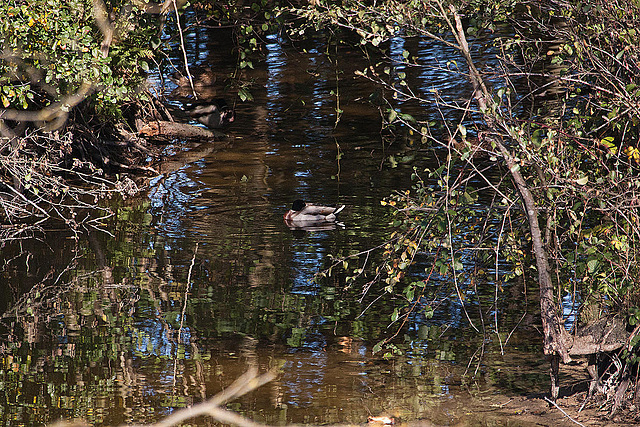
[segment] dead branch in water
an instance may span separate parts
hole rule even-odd
[[[235,425],[243,427],[263,427],[264,425],[253,421],[236,413],[223,408],[220,406],[231,400],[235,399],[256,389],[276,378],[277,373],[274,369],[262,375],[258,375],[258,368],[252,365],[247,371],[226,389],[222,391],[209,400],[193,406],[189,408],[184,408],[156,423],[151,425],[154,427],[167,427],[177,425],[189,419],[201,416],[208,416],[222,423]]]

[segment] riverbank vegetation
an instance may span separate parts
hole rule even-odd
[[[462,7],[439,1],[414,3],[387,1],[367,8],[358,2],[319,5],[297,11],[316,30],[326,27],[357,32],[363,45],[385,48],[385,43],[395,37],[422,36],[456,48],[460,56],[432,64],[444,71],[465,74],[472,87],[472,99],[452,100],[439,92],[426,99],[406,83],[407,70],[420,61],[410,50],[361,71],[361,77],[377,82],[388,91],[383,113],[388,127],[404,126],[414,135],[445,154],[440,167],[434,170],[414,170],[415,186],[410,190],[401,189],[384,203],[396,212],[395,231],[384,250],[383,261],[363,275],[363,266],[371,253],[355,254],[339,261],[353,265],[350,278],[365,278],[367,290],[376,282],[389,295],[402,295],[406,303],[395,311],[390,321],[406,320],[418,311],[433,312],[423,297],[430,278],[450,277],[450,295],[467,308],[469,295],[489,275],[495,276],[497,294],[501,285],[517,277],[533,278],[539,288],[540,311],[545,353],[551,360],[552,397],[559,397],[558,362],[568,363],[574,356],[608,354],[606,362],[593,365],[589,399],[596,390],[605,391],[613,414],[629,396],[638,396],[638,273],[636,266],[639,253],[638,168],[637,148],[639,115],[638,46],[632,40],[640,10],[637,5],[596,2],[589,5],[551,2],[526,3],[514,10],[509,2],[469,3]],[[459,120],[438,122],[402,114],[403,103],[436,104],[459,112]],[[507,338],[479,306],[482,326],[471,325],[492,340]],[[493,69],[476,65],[473,49],[494,49],[500,64]],[[430,260],[421,280],[409,280],[415,260],[423,256]],[[516,34],[508,39],[490,37],[494,27],[503,23],[510,23]],[[388,337],[377,346],[391,354],[399,349]],[[517,92],[515,81],[526,81],[527,93]],[[608,384],[604,387],[600,373],[609,368]],[[568,318],[577,313],[579,321],[569,323]],[[507,16],[519,16],[512,23]]]
[[[435,153],[441,165],[431,170],[413,169],[414,188],[401,188],[382,203],[394,211],[393,231],[374,264],[370,251],[348,254],[338,260],[348,286],[402,300],[389,320],[403,326],[414,315],[432,313],[434,302],[426,298],[431,278],[447,279],[447,294],[465,310],[477,309],[481,323],[468,322],[484,337],[507,345],[509,334],[497,321],[498,303],[488,308],[473,299],[478,285],[492,277],[497,296],[509,282],[520,281],[539,289],[541,335],[551,364],[552,396],[559,396],[558,365],[577,356],[604,353],[601,364],[593,357],[594,380],[587,399],[599,390],[614,413],[639,398],[640,292],[637,286],[640,237],[639,193],[640,53],[636,25],[640,18],[638,2],[594,1],[556,1],[516,2],[494,0],[465,2],[387,0],[373,3],[317,1],[301,4],[254,2],[241,6],[231,2],[199,2],[196,8],[219,25],[233,25],[238,43],[238,74],[235,87],[241,100],[251,101],[251,83],[241,81],[241,70],[252,68],[264,35],[278,30],[293,40],[320,33],[331,35],[331,41],[351,44],[373,59],[370,67],[358,71],[358,77],[377,83],[381,89],[374,101],[381,113],[385,135],[419,141],[417,153]],[[0,42],[5,48],[0,64],[0,192],[4,241],[25,235],[23,224],[38,225],[55,217],[79,232],[84,227],[100,228],[85,211],[101,208],[98,200],[116,193],[125,196],[137,193],[134,177],[147,171],[153,154],[134,121],[162,107],[145,87],[146,72],[157,67],[165,18],[182,7],[167,1],[164,6],[81,0],[51,6],[48,1],[10,1],[0,6],[1,25]],[[407,74],[426,65],[412,50],[390,51],[391,41],[412,37],[430,39],[456,50],[455,56],[426,64],[444,73],[459,73],[470,86],[465,100],[434,91],[427,97],[408,83]],[[393,334],[375,345],[389,357],[404,350]],[[402,111],[405,105],[418,105],[440,114],[439,120]],[[475,60],[478,49],[494,51],[497,65],[481,65]],[[340,115],[340,92],[335,90],[337,122]],[[425,271],[417,271],[417,260],[430,265]],[[566,320],[577,313],[577,323]],[[482,364],[481,353],[474,362]]]
[[[383,283],[385,292],[404,295],[405,305],[390,319],[407,318],[416,310],[431,310],[420,302],[429,278],[439,276],[451,277],[451,297],[461,299],[488,275],[495,275],[496,283],[505,283],[517,276],[533,277],[539,286],[544,348],[552,363],[552,395],[558,397],[558,361],[569,362],[573,356],[618,350],[611,358],[625,361],[616,365],[609,395],[612,413],[620,407],[630,383],[638,395],[638,320],[637,258],[639,254],[638,167],[638,46],[631,41],[639,14],[638,6],[599,2],[586,5],[550,2],[522,5],[515,23],[505,18],[515,11],[499,1],[491,9],[472,3],[462,10],[438,1],[417,4],[391,1],[377,7],[364,8],[358,2],[299,11],[318,27],[324,25],[352,29],[362,36],[362,43],[378,46],[399,34],[427,37],[455,47],[466,63],[434,65],[466,74],[472,85],[473,100],[447,101],[437,93],[430,99],[419,98],[404,80],[405,73],[397,69],[414,66],[416,59],[410,51],[403,51],[402,60],[361,71],[363,77],[377,81],[390,93],[385,114],[389,127],[401,122],[427,144],[438,145],[448,153],[437,170],[415,170],[415,187],[410,191],[400,191],[384,203],[395,209],[397,229],[371,279]],[[439,124],[402,115],[402,102],[438,103],[461,111],[461,120]],[[471,42],[495,49],[501,63],[494,69],[476,66],[468,37],[473,34]],[[424,280],[407,282],[404,278],[418,256],[426,256],[432,261]],[[499,22],[510,22],[517,33],[508,41],[487,36]],[[563,298],[571,300],[580,315],[577,323],[565,323],[571,312],[561,310]],[[481,332],[501,341],[499,325],[486,318]],[[529,92],[517,92],[514,81],[525,79]],[[595,374],[589,396],[600,386],[600,377]],[[353,276],[360,276],[363,259],[357,260]],[[393,344],[386,340],[379,344],[381,349]],[[599,331],[590,328],[599,321]],[[502,270],[501,262],[511,267]]]
[[[151,171],[146,165],[152,152],[144,140],[136,136],[134,121],[154,105],[145,84],[147,73],[154,64],[165,11],[124,1],[104,3],[100,1],[78,0],[62,2],[35,1],[5,1],[0,7],[0,44],[4,47],[0,59],[0,217],[3,224],[1,240],[6,241],[27,237],[42,223],[53,220],[62,221],[73,230],[97,227],[96,216],[85,214],[91,210],[101,211],[98,217],[108,213],[97,201],[116,194],[126,197],[138,193],[134,175]]]

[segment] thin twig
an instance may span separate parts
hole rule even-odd
[[[585,427],[585,425],[581,423],[574,419],[570,416],[561,408],[554,402],[545,396],[544,399],[546,401],[550,404],[551,404],[559,410],[565,416],[571,421],[578,425],[582,427]]]
[[[180,38],[180,44],[183,55],[184,62],[186,74],[191,87],[192,92],[196,101],[198,98],[197,93],[195,89],[192,77],[190,73],[189,65],[185,46],[184,41],[183,33],[181,28],[180,19],[178,8],[175,0],[171,0],[176,14],[176,23],[178,31]]]

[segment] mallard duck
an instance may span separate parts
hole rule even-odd
[[[193,82],[194,87],[204,87],[213,86],[216,82],[217,78],[215,73],[211,67],[208,66],[204,67],[190,67],[191,82],[190,82],[189,77],[183,74],[179,71],[177,71],[168,77],[178,86],[181,86],[191,88],[191,83]]]
[[[306,203],[302,200],[295,200],[290,210],[284,214],[284,219],[287,225],[303,225],[326,223],[330,223],[335,222],[337,214],[343,210],[345,206],[344,205],[337,207],[309,204]]]
[[[202,101],[198,101],[185,107],[185,110],[190,116],[206,126],[213,129],[222,127],[235,121],[235,111],[229,107],[224,99],[212,99],[214,100]]]
[[[469,136],[460,140],[457,139],[451,135],[448,139],[449,143],[460,155],[469,151],[469,159],[480,159],[487,158],[494,153],[491,143],[486,136],[486,132],[479,131],[476,138]]]

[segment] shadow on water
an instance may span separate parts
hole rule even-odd
[[[378,202],[395,190],[409,188],[411,165],[386,161],[386,156],[421,155],[420,167],[429,166],[430,156],[405,140],[389,144],[380,138],[380,111],[367,101],[373,88],[353,72],[366,66],[357,52],[343,49],[337,57],[328,57],[321,41],[306,47],[307,55],[271,36],[265,45],[266,58],[244,77],[254,80],[254,102],[236,104],[237,120],[228,130],[230,147],[208,151],[174,171],[152,179],[146,198],[112,202],[116,216],[104,220],[108,233],[93,232],[77,241],[66,232],[51,232],[16,247],[3,248],[2,290],[3,357],[0,416],[5,425],[46,423],[61,418],[83,417],[93,424],[145,423],[216,394],[244,372],[249,361],[257,361],[262,370],[281,366],[279,379],[228,406],[242,414],[265,423],[363,423],[369,415],[392,414],[405,420],[426,419],[437,424],[483,423],[483,415],[470,415],[482,394],[540,392],[546,385],[546,370],[534,356],[539,352],[539,336],[518,330],[510,339],[508,359],[502,356],[492,337],[483,337],[469,328],[458,301],[445,295],[432,320],[419,314],[412,318],[403,340],[409,350],[389,361],[371,353],[374,343],[392,334],[398,325],[388,325],[394,302],[383,298],[364,311],[371,299],[359,304],[359,289],[346,289],[339,277],[317,282],[312,280],[332,254],[356,252],[382,243],[389,233],[390,213]],[[341,217],[346,226],[309,231],[288,229],[281,217],[295,198],[348,205]],[[231,50],[213,30],[191,40],[196,62],[216,63],[222,77],[236,66]],[[469,87],[452,74],[432,71],[426,66],[409,74],[426,93],[432,88],[445,89],[455,97],[468,96]],[[503,339],[527,308],[521,301],[521,289],[514,285],[500,298],[511,301],[499,315]],[[426,61],[455,55],[423,40],[393,41],[391,52],[400,55],[406,42]],[[438,119],[435,108],[415,105],[415,113]],[[336,91],[340,92],[342,115],[336,116]],[[482,361],[475,358],[484,341],[487,345]],[[487,307],[491,305],[494,285],[489,284]],[[178,141],[167,152],[183,150]]]

